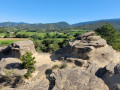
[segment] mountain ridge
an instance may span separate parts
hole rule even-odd
[[[120,18],[118,19],[106,19],[93,21],[84,22],[73,24],[72,27],[78,29],[78,28],[81,29],[94,30],[95,30],[95,29],[100,27],[106,23],[110,23],[112,25],[118,30],[120,30]]]
[[[70,24],[69,24],[65,22],[49,23],[44,24],[42,23],[35,23],[33,24],[21,22],[15,23],[17,22],[2,22],[4,23],[0,23],[0,27],[14,27],[18,28],[31,29],[45,30],[54,30],[59,29],[57,30],[71,27]]]
[[[104,21],[120,21],[120,18],[115,18],[117,19],[105,19],[95,20],[82,22],[78,23],[72,24],[72,26],[79,25],[89,24],[92,23]]]
[[[83,22],[70,25],[69,23],[65,22],[48,23],[34,23],[30,24],[32,23],[18,22],[4,22],[0,23],[0,27],[11,27],[22,28],[27,29],[42,30],[54,30],[69,29],[80,29],[91,30],[95,30],[95,29],[100,27],[106,23],[110,23],[112,25],[118,30],[120,31],[120,18],[116,19],[104,19],[92,21]]]

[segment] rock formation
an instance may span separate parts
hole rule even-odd
[[[0,87],[2,90],[2,86],[5,87],[4,90],[120,90],[120,53],[116,51],[110,46],[106,43],[106,41],[99,36],[96,36],[94,32],[89,32],[82,35],[81,35],[72,41],[64,48],[57,51],[53,54],[51,56],[52,59],[56,57],[56,55],[58,59],[57,61],[53,61],[48,64],[44,64],[40,66],[38,65],[36,66],[36,70],[33,75],[29,80],[23,80],[20,76],[25,74],[26,70],[25,69],[21,69],[20,66],[21,61],[19,59],[15,58],[6,57],[1,59],[0,64]],[[24,41],[16,42],[7,47],[1,48],[0,47],[0,51],[1,55],[12,55],[16,57],[20,57],[22,55],[27,51],[34,52],[32,53],[36,52],[34,46],[33,42],[29,40],[30,41]],[[10,82],[10,79],[6,78],[5,71],[4,73],[3,69],[14,70],[13,76],[14,75],[16,75],[13,79],[14,82]],[[67,67],[60,68],[60,65],[57,63],[67,64]],[[52,68],[56,66],[56,68]]]
[[[3,49],[1,53],[4,55],[11,55],[11,56],[19,58],[20,56],[24,54],[28,51],[34,53],[36,52],[34,47],[34,43],[30,40],[25,40],[27,41],[18,41],[13,43],[9,46]]]
[[[70,63],[74,63],[76,65],[81,67],[82,69],[82,72],[86,72],[87,67],[92,67],[97,69],[95,70],[93,70],[92,78],[93,77],[95,78],[96,76],[105,82],[105,83],[109,88],[109,90],[119,90],[120,88],[120,68],[120,53],[116,51],[110,46],[106,43],[106,41],[99,36],[96,36],[94,32],[88,32],[78,37],[72,41],[64,48],[57,51],[56,52],[54,55],[59,55],[59,59],[60,61],[64,61]],[[56,82],[60,84],[58,85],[61,85],[61,87],[56,86],[54,87],[58,89],[54,89],[56,90],[60,90],[60,89],[57,88],[65,89],[62,88],[65,88],[64,85],[67,82],[69,82],[69,85],[72,85],[71,82],[73,82],[74,80],[71,80],[69,77],[66,81],[65,78],[60,80],[63,80],[61,81],[56,79]],[[81,88],[77,89],[76,86],[74,85],[71,88],[74,88],[69,90],[90,90],[88,89],[95,90],[108,90],[103,87],[105,89],[99,88],[87,88],[89,87],[89,83],[93,83],[92,81],[88,83],[87,82],[87,86],[81,86]],[[58,78],[57,74],[62,76],[66,76],[66,74],[63,74],[69,72],[70,70],[68,71],[67,69],[66,71],[62,70],[60,74],[60,71],[54,72],[55,74],[53,76]],[[68,73],[73,76],[77,74],[71,73],[72,74]],[[83,80],[75,79],[76,82],[77,80],[81,81]],[[91,78],[91,75],[89,75],[89,78]],[[79,84],[80,86],[82,82],[80,82]],[[103,83],[99,83],[99,85],[98,86],[102,84]],[[97,80],[100,82],[101,82],[102,81]],[[97,83],[96,81],[96,85],[97,87]],[[91,62],[92,64],[88,63]],[[83,66],[85,68],[83,69]],[[83,75],[85,76],[87,74]],[[89,73],[90,74],[91,70]],[[85,80],[83,79],[84,82]],[[66,87],[69,88],[70,88],[70,87]],[[74,70],[73,72],[75,72]],[[77,72],[79,72],[78,70]],[[79,74],[78,76],[80,76]],[[92,86],[94,86],[93,84]],[[67,90],[66,88],[65,90]],[[87,76],[86,77],[87,79]],[[71,81],[68,81],[69,80]],[[61,82],[63,83],[60,83]]]
[[[56,54],[60,54],[61,53],[60,57],[65,58],[76,58],[84,60],[88,60],[92,61],[97,64],[102,66],[103,67],[108,64],[115,61],[116,62],[120,60],[118,52],[116,51],[110,46],[106,43],[106,41],[99,36],[96,36],[94,32],[90,32],[86,33],[82,35],[70,42],[69,43],[66,47],[62,49],[57,51]]]
[[[107,84],[106,86],[104,82],[105,81],[103,81],[95,76],[94,73],[90,73],[86,70],[87,71],[83,71],[77,68],[67,68],[69,69],[65,69],[59,70],[55,72],[54,71],[52,76],[55,78],[55,82],[56,82],[54,87],[53,90],[108,90]]]

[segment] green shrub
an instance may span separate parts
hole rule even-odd
[[[102,28],[97,28],[95,31],[96,33],[106,40],[109,45],[110,45],[116,50],[120,51],[120,41],[118,39],[120,38],[119,33],[113,26],[107,23],[106,24],[101,27]]]
[[[18,34],[17,33],[16,38],[28,38],[30,36],[26,34]]]
[[[35,59],[35,57],[32,57],[32,53],[30,52],[26,52],[25,54],[20,57],[20,59],[22,62],[22,67],[26,69],[28,69],[28,71],[24,76],[27,78],[29,78],[31,75],[35,70],[35,66],[33,65],[37,62],[33,59]]]
[[[63,41],[58,43],[58,44],[60,48],[64,48],[69,42],[69,40],[68,39],[64,39]]]
[[[67,64],[66,63],[62,63],[59,68],[62,69],[67,67]]]
[[[44,37],[37,35],[39,34],[35,34],[31,36],[32,39],[36,41],[37,40],[42,40],[43,38]]]
[[[49,53],[50,52],[53,52],[59,49],[59,45],[56,43],[52,44],[50,44],[47,49]]]
[[[74,36],[70,35],[68,37],[69,42],[70,40],[71,42],[74,38],[75,40]]]
[[[14,72],[14,70],[8,70],[10,71],[4,70],[3,71],[6,77],[10,79],[12,82],[12,75]]]
[[[10,34],[8,34],[3,37],[5,38],[9,38],[10,36]]]
[[[60,67],[57,65],[55,65],[50,69],[53,69],[51,70],[56,69]]]
[[[32,77],[31,76],[31,74],[35,71],[35,67],[28,69],[28,72],[23,76],[26,78]]]

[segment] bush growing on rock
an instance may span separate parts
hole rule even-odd
[[[66,68],[67,66],[67,64],[66,63],[62,63],[60,66],[60,69]]]
[[[60,64],[62,65],[56,65],[52,66],[51,70],[58,69],[56,68],[62,69],[67,67],[67,64],[65,63]]]
[[[53,70],[59,68],[59,65],[54,65],[54,67],[53,65],[51,69]]]
[[[25,54],[20,57],[20,59],[22,62],[22,67],[26,69],[28,69],[28,71],[24,76],[27,78],[29,78],[31,75],[35,70],[35,66],[33,65],[37,62],[33,59],[35,59],[35,57],[32,57],[32,53],[30,52],[26,52]]]
[[[12,75],[14,71],[12,70],[6,71],[8,70],[5,70],[3,71],[6,77],[10,79],[9,80],[13,81],[12,80]]]

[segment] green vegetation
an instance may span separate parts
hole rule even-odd
[[[56,65],[52,66],[51,70],[53,70],[59,68],[59,65]]]
[[[14,70],[8,70],[10,71],[6,70],[3,70],[4,73],[6,77],[10,79],[12,82],[12,75],[14,72]]]
[[[26,52],[25,54],[20,57],[20,59],[22,62],[22,67],[29,70],[28,71],[25,75],[24,74],[25,78],[29,78],[31,75],[35,70],[35,66],[33,65],[37,62],[33,59],[35,59],[35,57],[32,57],[32,53],[30,52]]]
[[[17,40],[10,40],[12,41],[8,40],[4,41],[3,40],[1,41],[0,39],[0,46],[7,46],[16,41]]]
[[[5,23],[0,23],[0,26],[2,26],[2,27],[9,27],[9,28],[12,28],[14,30],[16,29],[14,27],[16,27],[16,28],[20,28],[20,29],[28,29],[28,30],[34,31],[34,30],[43,30],[44,29],[44,30],[60,30],[61,29],[69,28],[71,26],[67,23],[66,22],[58,22],[58,23],[48,23],[48,24],[41,24],[41,23],[40,24],[28,24],[28,23],[21,23],[21,24],[20,23],[15,23],[15,22],[5,22]],[[13,27],[13,28],[12,27]]]
[[[88,31],[89,30],[73,29],[58,29],[54,30],[56,29],[52,30],[51,29],[49,30],[41,30],[37,29],[39,30],[34,29],[34,30],[31,28],[27,29],[29,28],[24,29],[26,28],[22,28],[8,27],[3,27],[5,28],[0,28],[1,33],[0,36],[1,37],[3,37],[7,39],[8,38],[25,38],[25,39],[27,38],[33,41],[35,45],[36,50],[39,52],[53,52],[61,48],[65,47],[68,43],[68,42],[72,40],[76,37]],[[4,39],[2,40],[0,40],[0,46],[7,46],[16,41],[20,41],[18,40],[11,40],[9,39],[8,41],[4,41]]]
[[[96,33],[106,40],[109,45],[110,45],[116,50],[120,51],[120,39],[119,32],[111,25],[107,23],[106,24],[101,27],[102,28],[98,28],[94,31],[96,31]]]
[[[10,32],[6,32],[6,36],[5,34],[4,38],[9,38],[10,36]]]
[[[0,38],[0,46],[7,46],[14,42],[19,41],[28,40],[24,38]]]
[[[52,66],[51,70],[58,69],[56,68],[63,69],[67,67],[67,64],[63,62],[61,65],[56,65]]]
[[[67,64],[66,63],[62,63],[59,68],[62,69],[67,67]]]
[[[3,37],[7,34],[4,33],[0,33],[0,37]]]
[[[114,25],[115,29],[118,29],[116,30],[120,31],[120,19],[105,19],[107,20],[102,20],[92,21],[86,22],[75,24],[74,24],[72,28],[76,29],[80,29],[91,30],[96,30],[94,29],[99,28],[107,23],[110,23],[113,27]]]
[[[66,31],[56,32],[58,31],[54,32],[48,32],[50,33],[46,32],[42,33],[44,32],[19,32],[16,34],[21,34],[21,35],[25,34],[28,35],[29,38],[34,42],[36,50],[39,52],[53,52],[61,48],[65,47],[68,43],[68,42],[72,40],[79,35],[81,35],[81,34],[86,32],[86,29],[85,31],[83,30],[74,30],[76,31],[72,30],[71,32],[71,30],[67,32]],[[24,38],[23,36],[22,38]]]

